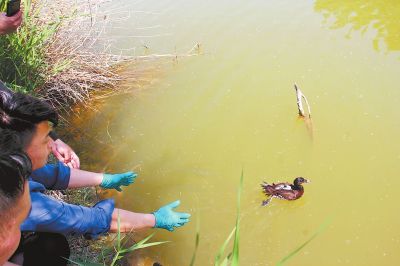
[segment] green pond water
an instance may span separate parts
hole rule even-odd
[[[97,107],[97,112],[84,111],[71,124],[76,129],[75,140],[71,144],[80,154],[84,169],[120,172],[133,169],[139,173],[137,181],[121,193],[109,194],[116,199],[118,207],[140,212],[150,212],[178,198],[182,202],[178,210],[192,213],[191,223],[171,233],[160,229],[152,240],[172,242],[143,250],[131,256],[132,265],[150,265],[153,260],[166,265],[189,265],[194,249],[197,221],[201,230],[196,265],[213,265],[215,255],[235,224],[237,191],[242,168],[245,175],[241,204],[240,265],[273,265],[312,236],[328,218],[330,225],[286,265],[400,265],[400,209],[399,205],[400,169],[400,5],[400,1],[193,1],[125,1],[108,2],[103,8],[122,20],[111,24],[106,33],[114,42],[114,50],[133,55],[175,53],[185,53],[197,43],[201,43],[202,56],[150,62],[158,69],[149,82],[131,93],[109,98]],[[264,198],[259,184],[263,182],[291,181],[297,176],[304,176],[312,181],[305,185],[305,194],[300,200],[290,202],[274,199],[268,207],[260,207]],[[313,138],[302,119],[298,119],[295,92],[292,85],[296,82],[309,100],[312,110]],[[147,231],[139,234],[138,239],[151,233]],[[137,70],[133,66],[127,72]]]

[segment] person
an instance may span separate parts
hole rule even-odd
[[[10,17],[6,16],[6,13],[2,12],[0,14],[0,35],[3,35],[11,33],[17,30],[17,28],[21,25],[22,21],[22,13],[23,12],[19,11],[17,13]]]
[[[18,188],[24,183],[22,198],[15,202],[13,207],[14,212],[9,215],[0,213],[2,223],[0,226],[0,233],[1,243],[14,243],[11,245],[4,245],[0,250],[0,265],[3,265],[4,260],[9,259],[4,265],[12,265],[16,262],[20,265],[66,265],[66,260],[63,258],[68,258],[70,254],[68,242],[64,235],[53,233],[43,233],[24,235],[20,235],[20,227],[23,221],[27,216],[31,207],[30,198],[27,179],[32,170],[32,164],[28,156],[22,150],[21,144],[18,137],[8,130],[0,130],[0,148],[1,152],[0,159],[0,183],[1,191],[12,191],[11,187]],[[0,192],[0,202],[1,210],[8,210],[7,205],[13,203],[1,195],[6,194]],[[11,195],[19,196],[17,193],[7,192]],[[12,254],[24,254],[19,257]],[[18,247],[15,252],[16,245]]]
[[[28,183],[28,176],[31,171],[31,163],[27,155],[20,151],[15,150],[9,152],[1,151],[0,156],[0,265],[3,265],[8,260],[18,247],[21,233],[20,232],[20,225],[28,215],[30,208],[30,197]]]
[[[51,142],[52,153],[58,160],[71,168],[80,169],[80,160],[79,158],[70,146],[63,142],[53,130],[50,134]],[[4,83],[0,81],[0,93],[3,100],[6,101],[12,98],[14,94]]]
[[[115,208],[113,199],[106,199],[99,202],[92,207],[87,207],[65,203],[54,199],[42,193],[47,189],[61,189],[94,186],[99,185],[103,188],[121,190],[121,186],[127,186],[134,182],[137,175],[132,172],[120,174],[113,174],[94,173],[68,167],[61,163],[46,165],[51,149],[51,141],[49,134],[58,122],[58,116],[54,109],[47,103],[37,98],[19,93],[14,93],[11,98],[7,93],[5,98],[0,92],[0,128],[11,130],[21,138],[23,149],[31,159],[33,172],[30,177],[30,187],[32,203],[32,208],[28,217],[21,226],[21,230],[28,231],[55,232],[65,234],[81,234],[93,239],[101,234],[108,232],[116,232],[118,228],[118,217],[120,221],[120,232],[127,232],[150,228],[161,228],[171,231],[186,224],[189,220],[190,214],[173,211],[181,202],[176,201],[165,206],[152,213],[137,213],[126,210]]]

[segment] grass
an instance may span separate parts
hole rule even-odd
[[[312,241],[319,235],[324,231],[325,231],[331,222],[329,221],[331,220],[327,220],[327,221],[323,223],[317,231],[308,239],[292,251],[287,255],[280,260],[276,265],[277,266],[281,266],[285,264],[286,262],[294,257],[306,246]]]
[[[238,190],[237,201],[237,213],[236,222],[235,226],[231,232],[228,237],[221,246],[218,252],[215,257],[214,266],[225,266],[229,265],[234,266],[239,266],[239,247],[240,235],[239,231],[240,225],[240,206],[241,196],[243,185],[243,180],[244,176],[242,171]],[[195,241],[195,248],[190,265],[191,266],[195,265],[195,260],[199,244],[200,239],[200,235],[199,220],[197,222],[197,229]],[[234,235],[233,247],[231,251],[226,254],[225,250],[229,244]]]
[[[102,0],[84,1],[68,1],[22,0],[23,11],[23,22],[16,32],[0,37],[0,79],[15,91],[32,94],[48,101],[54,106],[59,109],[69,110],[71,104],[82,103],[90,99],[92,91],[101,91],[106,88],[108,93],[113,90],[121,79],[114,71],[114,65],[124,60],[106,52],[107,48],[95,50],[100,32],[102,32],[106,22],[96,18],[105,14],[95,13]],[[5,11],[7,0],[0,0],[0,10]],[[107,41],[103,41],[103,45],[108,48]]]
[[[6,82],[13,90],[28,93],[34,93],[35,88],[42,86],[46,82],[46,77],[51,72],[57,72],[58,66],[50,66],[46,61],[46,53],[47,45],[57,31],[60,25],[60,21],[54,21],[50,23],[42,23],[37,19],[41,10],[41,6],[33,8],[31,0],[23,0],[24,11],[23,16],[23,26],[20,27],[17,32],[0,37],[0,45],[2,48],[0,51],[0,79]],[[0,0],[1,11],[5,11],[7,0]]]
[[[190,264],[190,266],[194,266],[195,264],[196,257],[200,241],[200,220],[199,215],[197,215],[196,232],[195,243],[195,247]]]
[[[240,208],[241,196],[243,185],[243,180],[244,176],[242,171],[239,186],[237,198],[237,211],[236,224],[228,237],[222,245],[219,250],[215,258],[214,266],[227,266],[225,265],[238,266],[239,264],[239,249],[240,233],[239,228],[240,230]],[[234,239],[232,251],[225,255],[225,250],[231,240],[234,234]]]
[[[196,46],[184,54],[151,54],[143,56],[115,54],[111,52],[113,40],[104,37],[103,33],[112,19],[121,20],[121,14],[111,10],[101,10],[100,5],[105,1],[101,0],[87,1],[83,0],[71,1],[65,0],[55,1],[35,0],[23,0],[23,23],[16,32],[0,37],[0,79],[15,91],[32,94],[46,100],[59,110],[69,114],[71,106],[79,103],[87,105],[90,100],[128,91],[150,83],[155,67],[144,64],[144,61],[150,61],[198,55],[200,45]],[[0,0],[0,10],[4,11],[6,7],[6,0]],[[136,69],[122,74],[122,70],[128,67]],[[129,83],[121,86],[121,81]],[[138,63],[142,63],[140,67]]]
[[[163,244],[169,242],[169,241],[156,242],[146,243],[154,236],[155,232],[138,242],[128,247],[124,248],[125,244],[127,244],[123,242],[127,234],[124,234],[124,236],[121,236],[120,225],[120,218],[118,215],[117,228],[116,241],[115,245],[111,248],[106,248],[101,251],[102,259],[103,263],[100,263],[67,259],[70,262],[76,265],[81,266],[101,266],[105,265],[114,266],[118,265],[117,263],[128,254],[136,250],[158,245]],[[112,254],[110,261],[110,263],[107,262],[107,258],[109,254]]]

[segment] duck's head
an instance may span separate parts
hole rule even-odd
[[[299,186],[304,183],[309,183],[310,181],[302,177],[297,177],[296,179],[295,177],[294,184],[295,186]]]

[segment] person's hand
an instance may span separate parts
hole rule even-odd
[[[53,140],[52,151],[54,155],[57,159],[71,168],[79,169],[80,167],[80,162],[79,158],[70,146],[69,146],[60,139],[58,139],[54,141]]]
[[[137,176],[137,174],[133,172],[125,172],[127,173],[115,174],[103,174],[103,179],[100,185],[100,187],[109,189],[113,188],[120,192],[122,191],[121,186],[128,186],[132,183],[133,183],[135,179]]]
[[[154,227],[157,228],[161,228],[165,229],[169,231],[173,231],[175,227],[180,227],[184,225],[185,223],[189,222],[189,217],[192,216],[188,213],[175,212],[173,209],[180,205],[180,201],[178,200],[176,201],[171,203],[161,208],[155,212],[154,213],[156,222]]]
[[[21,25],[22,21],[22,13],[23,12],[19,11],[17,13],[10,17],[8,17],[7,18],[6,13],[0,13],[0,35],[8,34],[9,33],[13,32]]]

